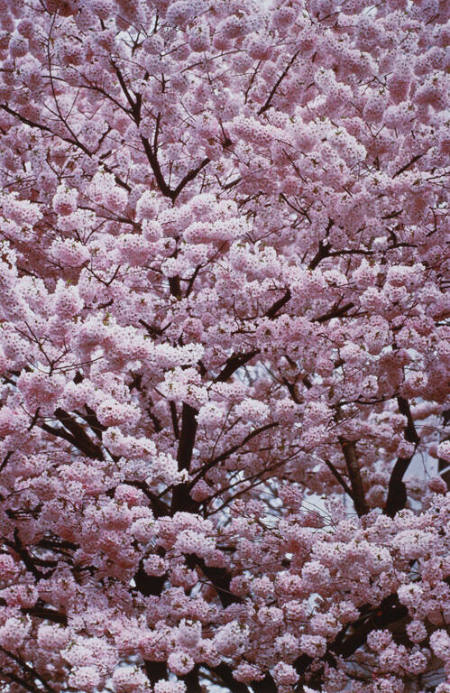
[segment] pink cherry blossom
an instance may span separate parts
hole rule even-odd
[[[242,693],[361,692],[407,693],[433,685],[439,693],[449,690],[450,554],[448,215],[448,73],[449,11],[443,1],[295,0],[134,0],[0,0],[0,514],[0,682],[6,692],[52,690],[173,693],[226,690]]]

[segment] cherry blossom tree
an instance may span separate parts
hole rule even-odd
[[[0,0],[0,266],[0,512],[0,676],[3,691],[181,693],[221,690],[243,693],[426,691],[429,673],[439,671],[436,693],[450,692],[450,448],[448,284],[446,168],[450,153],[448,87],[449,4],[442,0],[92,0]]]

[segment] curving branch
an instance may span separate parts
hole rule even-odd
[[[279,422],[274,422],[263,425],[251,432],[239,443],[233,446],[202,466],[201,470],[192,480],[187,488],[192,489],[199,479],[203,478],[206,473],[215,466],[226,459],[244,446],[248,442],[255,437],[260,434],[275,427],[279,426]]]
[[[384,510],[385,514],[393,518],[397,512],[405,507],[407,499],[406,487],[403,481],[403,477],[407,470],[413,458],[418,445],[420,441],[411,413],[409,402],[404,398],[399,396],[397,400],[400,412],[407,420],[407,425],[404,432],[404,436],[405,440],[413,444],[414,448],[413,453],[408,457],[399,457],[396,462],[392,471],[388,488],[388,494]]]
[[[258,111],[258,115],[261,115],[270,108],[272,100],[275,95],[278,88],[288,73],[291,67],[300,53],[299,49],[292,57],[274,84],[265,102]]]
[[[360,517],[368,513],[369,509],[367,504],[365,498],[361,475],[354,442],[340,439],[340,441],[346,464],[351,486],[351,496],[353,500],[357,514]]]
[[[336,657],[349,657],[360,647],[366,643],[367,637],[372,630],[385,628],[407,616],[408,612],[406,607],[400,604],[397,594],[392,594],[385,598],[379,606],[373,608],[356,621],[343,627],[334,640],[329,645],[323,660],[332,666],[336,664]],[[296,659],[293,665],[300,676],[300,680],[295,689],[295,693],[302,693],[305,677],[310,676],[308,680],[308,686],[316,690],[322,690],[322,685],[323,668],[313,673],[310,667],[314,660],[309,656],[304,654]]]
[[[51,688],[42,676],[30,665],[24,661],[17,655],[11,652],[0,645],[0,652],[15,662],[29,678],[28,680],[20,678],[11,672],[0,671],[0,676],[5,675],[15,682],[20,681],[21,685],[24,685],[26,690],[31,691],[34,693],[41,693],[43,689],[49,693],[55,693],[55,689]],[[39,687],[35,684],[33,680],[37,680],[40,685]]]

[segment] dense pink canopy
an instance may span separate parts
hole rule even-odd
[[[449,4],[442,0],[175,0],[0,0],[0,530],[0,681],[7,692],[197,693],[222,689],[234,693],[397,693],[429,690],[450,692],[450,557],[449,316],[446,175],[450,151],[448,97]]]

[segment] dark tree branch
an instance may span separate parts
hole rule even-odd
[[[182,423],[177,458],[180,470],[189,470],[193,452],[193,450],[197,428],[197,422],[196,417],[198,413],[198,410],[183,402],[182,413]]]
[[[333,308],[328,312],[321,316],[320,316],[313,321],[321,324],[329,320],[334,318],[341,317],[347,313],[353,306],[354,308],[354,303],[350,302],[345,304],[340,308],[337,306]]]
[[[186,686],[186,690],[190,693],[202,693],[204,689],[200,684],[199,679],[199,671],[200,665],[197,664],[189,673],[182,677],[182,679]]]
[[[400,412],[407,420],[407,425],[404,432],[404,439],[414,445],[414,452],[408,457],[399,457],[394,465],[389,482],[387,498],[384,513],[390,517],[394,517],[396,513],[405,507],[407,499],[406,487],[403,481],[403,477],[407,470],[411,462],[420,439],[417,433],[411,413],[409,403],[407,400],[399,396],[397,400]]]
[[[225,382],[241,367],[250,361],[253,357],[259,353],[258,348],[249,352],[244,353],[240,354],[234,354],[228,358],[223,369],[219,374],[214,380],[214,382]]]
[[[343,477],[337,468],[328,460],[323,460],[335,478],[349,496],[349,497],[353,499],[352,491]]]
[[[167,678],[167,667],[165,662],[159,661],[153,661],[145,660],[144,665],[147,677],[153,686],[158,680]]]
[[[308,267],[309,270],[313,270],[320,264],[321,260],[329,256],[330,246],[327,242],[324,243],[322,239],[319,244],[319,248],[317,252],[309,264]],[[331,228],[330,224],[328,228]],[[332,221],[331,224],[332,226]]]
[[[249,693],[249,688],[245,684],[241,683],[234,679],[232,675],[232,671],[230,667],[224,663],[222,663],[217,666],[210,669],[210,671],[216,674],[221,680],[229,689],[233,693]]]
[[[272,319],[276,316],[276,314],[291,298],[291,294],[290,289],[287,289],[284,295],[272,305],[270,309],[267,311],[266,316]]]
[[[198,410],[183,402],[182,413],[181,417],[182,419],[181,431],[179,440],[177,458],[179,470],[189,470],[191,462],[197,429],[197,418]],[[174,488],[172,496],[172,513],[179,511],[191,512],[196,510],[198,506],[196,502],[192,500],[187,483],[182,483]]]
[[[180,277],[178,276],[174,276],[169,278],[169,286],[171,295],[178,299],[178,301],[181,297],[181,288]]]
[[[236,370],[245,365],[256,355],[259,353],[259,349],[255,349],[248,352],[240,353],[235,353],[230,356],[226,362],[222,370],[214,380],[214,382],[224,382],[233,375]],[[275,318],[277,312],[290,300],[291,296],[290,289],[287,289],[282,297],[273,303],[271,307],[266,311],[265,316],[271,319]]]
[[[185,186],[191,181],[195,179],[200,172],[210,161],[206,156],[200,164],[200,165],[188,172],[180,182],[176,188],[172,192],[172,200],[174,201],[178,196]]]
[[[134,578],[137,590],[145,597],[153,595],[158,596],[161,594],[164,583],[167,579],[167,573],[161,576],[152,576],[147,574],[143,568],[142,561],[141,561],[137,572],[135,573]]]
[[[33,122],[19,113],[15,111],[5,104],[1,104],[0,107],[8,113],[16,118],[23,123],[32,127],[48,133],[52,136],[56,137],[61,140],[80,149],[85,154],[91,158],[92,154],[77,138],[76,140],[54,134],[51,128],[43,124]],[[112,173],[117,184],[125,189],[129,192],[131,191],[131,187],[116,175],[112,169],[103,162],[104,169],[109,173]]]
[[[186,185],[191,181],[195,179],[200,172],[209,162],[209,158],[204,158],[201,164],[187,173],[180,182],[175,189],[171,189],[169,185],[167,184],[163,175],[156,151],[155,151],[147,138],[141,136],[141,140],[147,157],[159,188],[162,194],[170,199],[174,202]]]
[[[449,490],[450,490],[450,466],[448,462],[441,458],[439,458],[438,463],[438,469]],[[450,421],[450,409],[446,409],[442,414],[443,418],[443,425],[445,429]],[[448,436],[442,438],[441,442],[450,440]]]
[[[37,605],[29,608],[21,608],[22,613],[26,614],[30,616],[62,625],[67,626],[68,620],[66,615],[53,609],[48,608],[44,606]],[[7,606],[7,602],[4,598],[0,598],[0,606]]]
[[[300,52],[299,49],[292,57],[276,81],[271,90],[263,106],[259,109],[257,114],[261,115],[270,108],[272,100],[279,86],[283,80],[286,76],[291,66],[292,66]]]
[[[99,460],[103,460],[103,454],[100,446],[95,444],[86,433],[82,425],[78,423],[66,412],[62,408],[57,408],[54,413],[55,416],[73,436],[76,446],[88,456]]]
[[[416,162],[421,159],[424,155],[424,153],[422,153],[412,157],[410,161],[395,172],[392,177],[394,178],[398,176],[405,171]]]
[[[191,569],[198,567],[207,578],[215,589],[222,605],[225,608],[234,603],[241,603],[243,599],[231,593],[230,588],[231,577],[227,571],[223,568],[207,566],[204,559],[194,554],[187,554],[185,557],[187,565]]]
[[[337,635],[333,642],[329,644],[323,660],[333,665],[336,656],[349,657],[360,647],[366,643],[367,637],[372,630],[385,628],[407,616],[408,612],[406,607],[399,603],[397,594],[392,594],[383,600],[379,606],[375,607],[367,614],[353,623],[344,627]],[[296,693],[301,693],[303,690],[304,678],[314,660],[305,654],[297,658],[293,664],[301,678],[295,689]],[[317,690],[321,690],[321,678],[323,671],[318,671],[314,677],[314,687],[318,686]],[[312,682],[308,681],[310,687]]]
[[[129,91],[123,76],[120,70],[116,65],[112,59],[111,64],[118,79],[119,83],[132,111],[137,108],[137,101],[133,100],[130,92]]]
[[[19,657],[13,653],[4,648],[0,644],[0,651],[6,656],[10,658],[32,679],[38,680],[42,687],[40,688],[34,685],[32,681],[26,682],[22,679],[20,683],[27,683],[27,690],[32,691],[37,693],[41,693],[42,688],[49,693],[54,693],[54,689],[50,687],[34,668],[25,662]],[[11,674],[7,674],[11,677]]]
[[[268,672],[262,681],[256,681],[252,683],[252,688],[255,693],[277,693],[278,689],[271,675]]]
[[[151,502],[151,507],[155,517],[160,517],[168,515],[170,513],[170,509],[158,496],[151,492],[147,485],[144,481],[135,481],[125,480],[123,483],[130,485],[141,490]]]
[[[41,693],[42,689],[37,687],[32,683],[27,681],[19,676],[13,672],[7,671],[4,669],[0,669],[0,679],[5,678],[10,681],[22,686],[24,690],[29,691],[32,693]]]
[[[98,419],[94,410],[92,410],[89,406],[85,404],[85,408],[87,412],[87,415],[77,411],[76,413],[88,423],[91,429],[98,439],[102,441],[102,433],[108,428],[101,424]]]
[[[33,561],[33,559],[23,545],[19,535],[17,527],[14,531],[14,542],[6,539],[3,540],[5,544],[15,551],[20,558],[27,569],[33,576],[37,582],[45,577],[45,574],[38,569]]]
[[[216,457],[203,465],[201,470],[189,484],[188,488],[192,489],[199,479],[203,477],[209,470],[242,448],[248,442],[253,438],[267,430],[279,426],[279,422],[272,422],[252,431],[239,443],[233,446]]]
[[[47,620],[61,625],[67,626],[68,620],[66,615],[57,611],[53,609],[48,608],[39,606],[34,606],[36,607],[22,609],[23,612],[29,615],[43,620]]]
[[[154,175],[158,186],[162,194],[167,197],[173,200],[173,192],[167,184],[162,173],[158,159],[156,154],[153,150],[152,146],[147,138],[141,136],[141,140],[148,160],[152,169]]]
[[[170,402],[170,408],[172,421],[172,425],[175,437],[178,441],[179,437],[179,431],[178,420],[175,402],[171,401]]]
[[[351,496],[353,500],[357,514],[360,517],[368,513],[369,509],[365,500],[364,492],[359,465],[356,453],[354,442],[340,439],[340,441],[346,464],[352,491]]]
[[[13,453],[11,450],[7,452],[0,465],[0,472],[3,471],[11,457]]]

